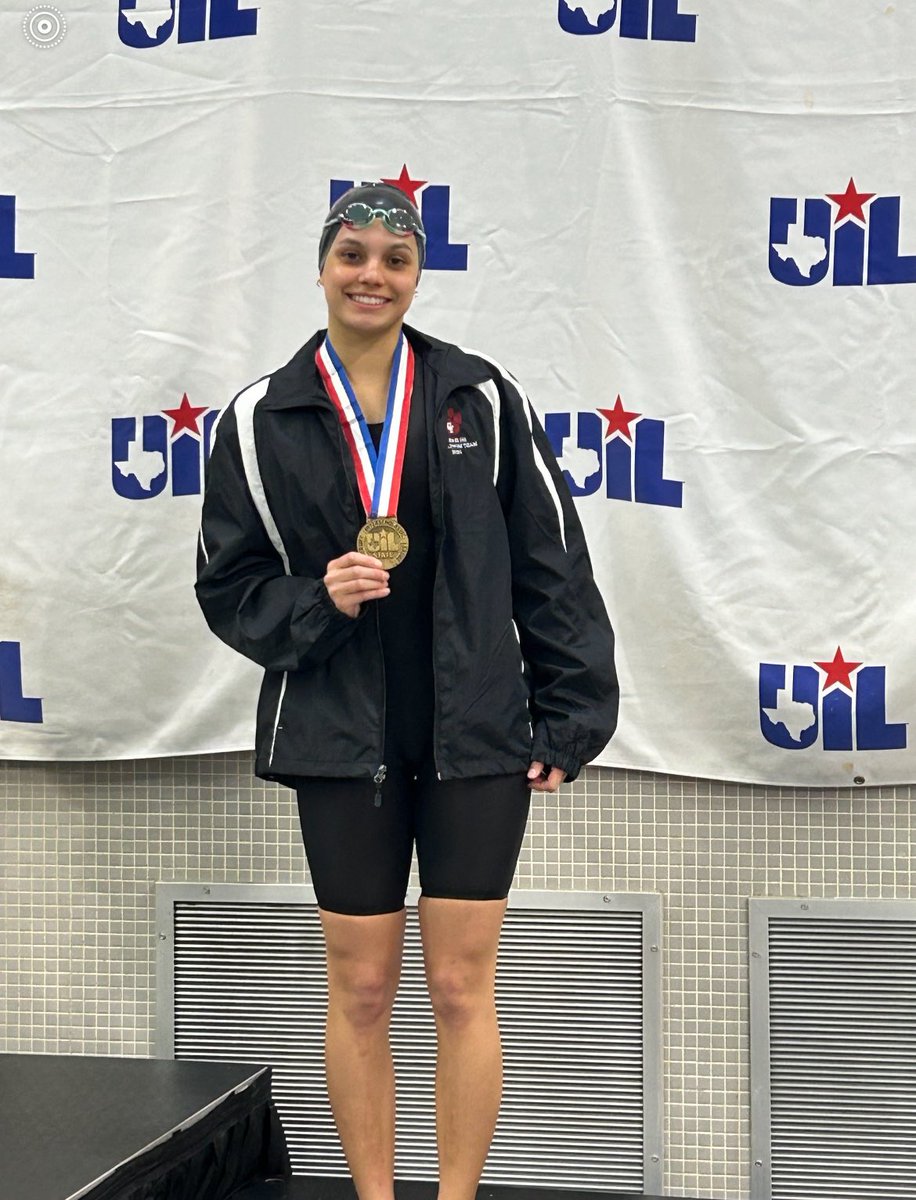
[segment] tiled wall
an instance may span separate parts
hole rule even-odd
[[[664,900],[667,1193],[735,1199],[749,1194],[746,901],[749,896],[834,896],[893,899],[915,899],[913,860],[916,812],[914,788],[873,788],[842,792],[739,786],[632,772],[591,769],[557,797],[536,801],[520,860],[517,887],[661,892]],[[153,1039],[155,934],[152,892],[156,881],[295,882],[308,879],[291,792],[253,781],[249,754],[104,764],[0,764],[2,911],[0,915],[0,992],[3,1012],[0,1051],[149,1055]]]

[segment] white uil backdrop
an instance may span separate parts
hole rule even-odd
[[[909,724],[916,702],[910,551],[916,418],[909,399],[916,290],[916,166],[906,150],[916,132],[916,11],[884,0],[780,0],[748,7],[700,0],[620,0],[602,3],[459,0],[452,4],[270,0],[76,0],[40,6],[1,4],[5,51],[0,152],[0,298],[5,549],[0,598],[0,755],[25,759],[99,759],[199,753],[250,747],[258,671],[209,635],[193,597],[194,546],[209,443],[218,413],[244,385],[285,362],[323,320],[315,279],[317,235],[329,201],[352,180],[394,179],[423,209],[430,255],[411,323],[497,357],[526,385],[575,498],[619,641],[621,725],[600,763],[721,779],[802,785],[913,782],[916,766]]]

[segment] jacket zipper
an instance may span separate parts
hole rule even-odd
[[[381,725],[380,752],[380,764],[372,778],[375,785],[374,805],[377,809],[382,806],[382,789],[387,773],[387,768],[383,761],[385,741],[386,709],[386,678],[383,646],[381,638],[379,610],[376,604],[375,611],[375,620],[378,639],[382,672]]]
[[[434,767],[438,781],[442,779],[438,757],[439,735],[439,692],[437,676],[437,659],[438,623],[434,610],[433,619],[433,674],[434,696],[434,725],[433,748]],[[439,538],[434,585],[434,597],[439,578],[445,535],[444,498],[444,457],[439,454]],[[436,407],[434,414],[434,425],[431,441],[438,451],[439,447],[438,440],[439,417],[440,411],[444,412],[446,401]]]
[[[380,762],[378,767],[372,776],[372,781],[375,785],[374,802],[375,807],[381,807],[382,801],[382,788],[387,775],[387,767],[382,760],[384,756],[386,713],[386,685],[384,655],[381,638],[379,612],[376,605],[375,610],[375,621],[382,669],[381,724],[380,752],[379,756]],[[346,448],[338,426],[337,430],[339,452],[341,456],[345,477],[349,478],[349,466]],[[356,502],[357,521],[359,518],[359,509],[358,502]]]
[[[382,789],[387,773],[387,768],[385,764],[381,764],[373,777],[373,781],[376,786],[374,801],[374,807],[381,807],[382,801]]]

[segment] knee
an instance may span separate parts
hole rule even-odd
[[[437,1022],[452,1028],[463,1028],[483,1016],[495,1012],[495,1004],[492,978],[458,964],[429,971],[428,986],[432,1006]]]
[[[348,972],[334,980],[329,992],[329,1008],[340,1015],[354,1031],[369,1031],[389,1022],[397,984],[385,970],[368,967]]]

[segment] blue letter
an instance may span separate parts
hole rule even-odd
[[[16,221],[15,204],[15,197],[11,195],[0,195],[0,277],[22,279],[34,279],[34,254],[15,252],[15,225]]]
[[[597,17],[594,26],[589,22],[582,9],[577,6],[576,0],[559,0],[558,13],[558,19],[560,26],[563,30],[572,34],[581,35],[598,34],[607,32],[613,25],[616,18],[617,0],[613,0],[606,11]]]
[[[916,283],[916,256],[900,256],[898,252],[899,245],[900,197],[886,197],[873,200],[869,211],[870,227],[868,265],[868,284]]]
[[[253,35],[257,32],[258,9],[238,10],[238,0],[211,0],[209,35],[211,39]]]
[[[648,0],[623,0],[620,25],[620,36],[644,40],[648,38],[649,22]]]
[[[449,270],[467,270],[467,244],[450,244],[449,239],[449,187],[442,185],[430,185],[425,188],[421,197],[423,221],[427,237],[425,267],[430,269]]]
[[[349,190],[354,186],[353,180],[340,180],[332,179],[330,182],[330,196],[329,207],[331,207]]]
[[[143,418],[142,445],[135,446],[137,431],[136,418],[113,418],[112,423],[112,483],[117,494],[131,500],[149,498],[161,494],[167,483],[166,454],[168,444],[167,423],[163,416],[149,415]]]
[[[682,482],[664,479],[663,466],[665,427],[663,421],[644,418],[635,427],[635,498],[638,503],[647,503],[682,508]]]
[[[784,696],[785,678],[785,667],[780,664],[761,663],[759,677],[759,699],[761,731],[766,740],[775,746],[786,749],[805,749],[814,744],[818,735],[818,702],[820,678],[815,667],[795,666],[793,672],[793,684],[791,701]],[[808,714],[805,709],[810,710],[810,724]]]
[[[579,413],[577,417],[577,438],[570,445],[571,414],[562,412],[547,414],[545,418],[545,431],[573,496],[583,496],[593,494],[601,485],[601,422],[596,413]]]
[[[827,200],[809,199],[805,201],[803,230],[797,228],[797,200],[790,198],[772,198],[771,203],[769,237],[769,267],[771,275],[779,282],[793,286],[810,286],[819,282],[826,276],[829,264],[829,249],[831,233],[831,208]]]
[[[853,221],[847,221],[836,230],[834,240],[834,258],[833,281],[834,285],[847,285],[857,286],[863,284],[865,233],[864,229]]]
[[[155,24],[160,14],[156,11],[135,14],[136,0],[120,0],[119,11],[119,38],[124,44],[133,48],[147,48],[163,44],[172,34],[175,21],[175,0],[169,0],[170,14],[163,22]],[[127,13],[133,13],[134,19],[128,20]],[[166,9],[166,2],[163,0],[162,8]],[[147,32],[152,27],[153,33]]]
[[[862,667],[856,675],[856,719],[857,749],[864,750],[901,749],[907,747],[906,723],[887,724],[885,717],[885,705],[886,687],[884,667]]]
[[[189,433],[183,433],[171,444],[171,463],[172,495],[199,495],[201,490],[201,441]]]
[[[43,723],[42,699],[24,697],[22,689],[21,670],[21,652],[19,643],[2,641],[0,645],[0,720],[30,723]]]
[[[606,494],[608,498],[628,501],[632,501],[632,446],[621,437],[611,437],[606,441],[605,452]]]
[[[850,695],[839,688],[835,688],[824,695],[822,708],[823,744],[825,750],[837,750],[848,751],[853,749],[852,728],[852,699]]]
[[[200,42],[205,40],[206,32],[206,0],[180,0],[178,28],[178,43]]]
[[[678,12],[678,0],[654,0],[652,15],[652,40],[660,40],[684,42],[696,42],[696,16]]]

